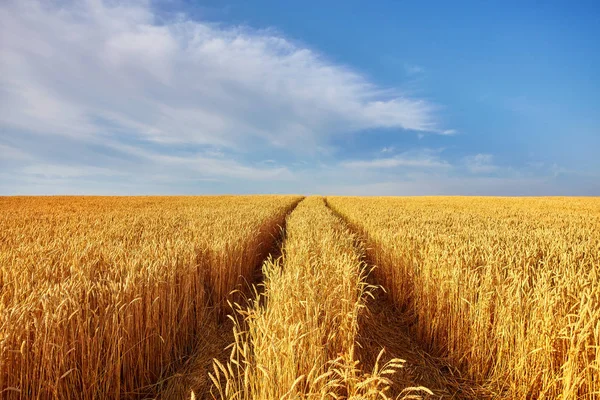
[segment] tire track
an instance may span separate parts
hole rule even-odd
[[[408,310],[399,310],[376,278],[376,273],[369,273],[368,283],[376,288],[359,320],[357,356],[364,371],[371,371],[382,348],[385,352],[379,361],[384,363],[393,358],[405,359],[404,367],[388,377],[392,382],[390,394],[397,397],[414,396],[409,398],[448,399],[483,399],[492,397],[491,393],[478,386],[460,377],[458,370],[447,363],[443,359],[436,357],[425,351],[421,345],[410,335],[410,327],[416,323],[414,315]],[[371,271],[375,266],[369,257],[368,244],[364,236],[330,205],[325,197],[325,204],[333,213],[345,223],[358,239],[357,246],[363,247],[365,257],[364,262]],[[432,395],[423,395],[423,392],[407,392],[404,388],[425,387],[431,391]]]
[[[157,399],[170,400],[189,398],[193,390],[196,399],[211,399],[210,390],[212,383],[209,378],[208,373],[212,371],[214,358],[224,363],[228,358],[230,353],[228,347],[234,340],[233,321],[229,318],[223,318],[222,311],[215,309],[215,318],[211,318],[206,325],[206,333],[199,338],[194,352],[195,356],[190,358],[177,373],[158,383],[157,386],[161,387]],[[273,240],[268,250],[255,265],[254,274],[250,280],[244,280],[235,294],[231,295],[229,300],[235,302],[248,302],[262,291],[264,277],[261,268],[264,262],[271,257],[276,259],[280,256],[286,236],[286,230],[287,218],[304,198],[301,198],[294,204],[290,208],[285,215],[277,233],[273,235]]]

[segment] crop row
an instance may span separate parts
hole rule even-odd
[[[394,359],[384,365],[376,365],[374,371],[363,371],[355,353],[359,316],[363,311],[371,288],[366,282],[367,269],[362,260],[364,252],[344,222],[330,211],[321,197],[308,197],[287,217],[287,235],[281,258],[268,260],[263,266],[264,276],[264,291],[251,301],[249,306],[238,305],[238,318],[235,328],[235,340],[229,362],[225,364],[216,362],[212,378],[215,384],[214,394],[217,398],[246,400],[315,399],[346,398],[351,399],[386,399],[390,382],[386,377],[400,366],[400,360]]]
[[[216,319],[230,292],[238,287],[242,277],[248,279],[271,249],[286,215],[300,199],[292,196],[223,196],[219,197],[184,197],[82,198],[78,197],[6,198],[0,200],[0,398],[39,398],[82,399],[135,397],[153,392],[152,384],[170,373],[193,352],[198,336],[205,333],[207,325]]]
[[[562,198],[385,198],[327,197],[328,204],[368,239],[370,261],[377,265],[375,272],[378,281],[388,289],[397,306],[413,314],[412,332],[420,342],[437,355],[445,358],[462,372],[463,376],[488,386],[501,398],[522,399],[571,399],[600,397],[600,203],[598,199]]]

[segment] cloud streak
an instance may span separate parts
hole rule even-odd
[[[274,32],[222,26],[181,18],[163,22],[147,3],[140,1],[114,4],[96,0],[62,3],[8,0],[0,8],[0,19],[2,23],[0,97],[1,104],[0,121],[3,127],[75,137],[103,136],[116,131],[161,143],[196,143],[238,149],[255,142],[273,146],[312,150],[330,136],[374,128],[395,128],[420,131],[436,131],[435,107],[424,100],[407,98],[395,92],[381,89],[360,74],[344,66],[333,63],[314,50],[297,44]]]
[[[118,2],[99,0],[65,1],[7,0],[0,3],[0,160],[4,173],[3,192],[10,191],[10,182],[22,182],[37,185],[55,180],[64,188],[92,187],[97,180],[152,186],[158,176],[172,176],[174,180],[224,180],[235,186],[240,181],[294,181],[294,164],[332,156],[323,150],[335,148],[344,135],[375,129],[403,130],[442,133],[435,116],[436,106],[422,99],[407,97],[398,90],[380,87],[352,68],[330,61],[324,55],[273,30],[259,30],[192,20],[184,14],[163,15],[146,0]],[[282,154],[276,163],[259,163],[275,154]],[[287,165],[279,161],[288,156],[296,161]]]
[[[498,167],[492,155],[481,153],[462,158],[433,150],[413,149],[399,154],[395,148],[411,149],[393,136],[416,130],[424,146],[447,146],[458,130],[440,126],[438,106],[423,98],[407,95],[397,88],[383,88],[364,74],[274,30],[264,30],[192,20],[184,14],[163,15],[150,0],[115,2],[108,0],[0,0],[0,193],[96,193],[100,194],[311,191],[323,188],[399,194],[415,191],[449,193],[460,192],[461,182],[485,191],[500,183],[508,187],[518,181],[506,167]],[[350,143],[356,134],[368,135],[376,131],[374,142],[385,135],[384,149],[360,149],[349,158]],[[542,176],[548,172],[540,167],[528,175]],[[412,65],[406,71],[419,75],[420,67]],[[556,169],[555,178],[566,174]]]
[[[495,172],[499,170],[498,166],[494,164],[494,159],[493,155],[489,154],[483,154],[478,154],[465,157],[464,160],[465,165],[468,171],[474,174],[487,174]]]
[[[355,169],[387,169],[400,167],[426,169],[444,169],[452,167],[448,162],[440,158],[437,151],[426,150],[406,152],[392,157],[378,158],[367,160],[359,160],[347,161],[340,163],[343,167]],[[384,148],[385,152],[392,151],[388,148]]]

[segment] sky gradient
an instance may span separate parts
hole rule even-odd
[[[273,193],[387,195],[600,195],[600,2],[496,2],[373,2],[189,1],[177,0],[116,2],[106,0],[58,1],[9,0],[0,2],[0,194],[168,194]]]

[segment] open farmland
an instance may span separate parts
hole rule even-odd
[[[378,266],[374,276],[388,290],[396,305],[412,316],[411,331],[416,339],[430,351],[446,360],[465,376],[489,387],[497,397],[519,399],[533,398],[560,399],[594,398],[600,396],[600,200],[578,198],[386,198],[328,197],[328,204],[366,237],[369,249],[369,259]]]
[[[589,198],[331,197],[265,196],[224,196],[214,197],[1,198],[0,267],[0,398],[78,399],[113,398],[218,399],[222,400],[443,398],[448,399],[595,399],[600,393],[600,199]]]
[[[0,198],[0,383],[0,397],[32,399],[36,398],[83,399],[132,397],[153,392],[152,384],[173,371],[193,351],[197,338],[208,332],[207,327],[214,322],[229,293],[252,275],[279,235],[286,214],[300,198],[292,196],[224,196],[220,197],[146,197],[116,198],[76,197]]]
[[[385,398],[390,383],[386,376],[401,364],[401,360],[392,360],[370,374],[360,371],[355,354],[359,315],[364,309],[369,287],[365,280],[366,269],[362,261],[362,249],[355,246],[355,237],[343,222],[326,207],[323,198],[309,197],[292,212],[287,221],[287,237],[281,258],[267,260],[262,268],[265,274],[264,293],[254,300],[248,309],[241,308],[239,314],[244,317],[244,322],[236,324],[237,335],[230,359],[226,366],[216,362],[214,377],[219,399],[327,399],[331,398],[376,399]]]

